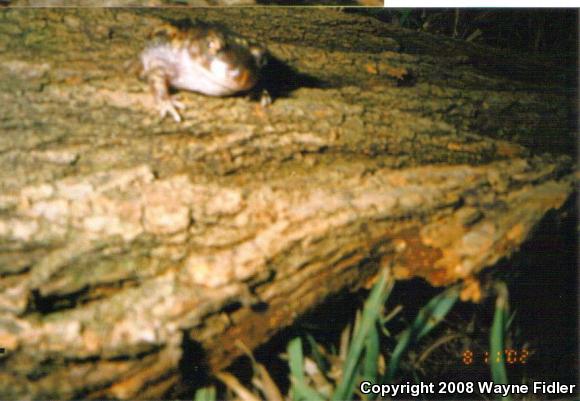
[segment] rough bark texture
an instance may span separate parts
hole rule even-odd
[[[303,0],[300,2],[289,0],[277,0],[273,1],[267,0],[181,0],[103,0],[96,2],[89,0],[0,0],[0,5],[9,5],[12,7],[122,7],[161,7],[165,6],[180,7],[197,7],[230,6],[271,5],[285,5],[289,6],[298,5],[317,6],[315,5],[332,6],[352,6],[383,7],[384,2],[381,0]]]
[[[188,0],[184,1],[160,0],[105,0],[98,2],[83,0],[3,0],[12,7],[92,7],[96,8],[105,7],[160,7],[165,6],[188,7],[234,6],[241,6],[256,5],[256,0]]]
[[[573,190],[572,158],[558,153],[544,154],[523,145],[544,145],[544,149],[558,151],[574,142],[569,123],[571,104],[559,67],[530,61],[506,63],[508,54],[396,29],[369,18],[326,9],[293,10],[278,8],[223,10],[2,10],[0,19],[0,344],[7,352],[0,357],[0,399],[110,397],[122,399],[160,397],[179,380],[178,364],[202,364],[183,352],[184,337],[203,346],[210,369],[222,369],[240,353],[234,342],[239,339],[252,349],[331,294],[367,284],[379,268],[390,265],[398,278],[420,276],[437,286],[467,279],[518,249],[547,210],[558,208]],[[162,15],[220,21],[235,31],[264,41],[277,60],[299,73],[269,77],[283,89],[267,110],[243,97],[211,98],[183,92],[185,122],[159,121],[146,86],[126,70],[143,45],[147,33]],[[477,291],[467,288],[464,297],[477,297]]]

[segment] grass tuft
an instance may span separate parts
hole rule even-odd
[[[403,332],[399,339],[388,364],[388,370],[383,382],[392,383],[399,366],[402,356],[409,347],[417,342],[439,324],[447,314],[458,299],[461,287],[458,284],[444,291],[433,298],[421,309],[418,315],[410,327]]]
[[[492,379],[495,384],[508,384],[507,373],[503,359],[504,342],[506,330],[509,325],[508,316],[509,318],[509,307],[507,286],[502,282],[498,282],[495,286],[497,294],[494,317],[490,334],[490,356],[489,360]],[[510,395],[500,398],[505,401],[511,401]]]

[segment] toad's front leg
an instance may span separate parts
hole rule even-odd
[[[177,123],[181,121],[181,117],[177,109],[182,110],[186,108],[183,104],[172,97],[169,92],[169,85],[170,77],[165,69],[161,67],[157,67],[149,70],[146,74],[147,79],[162,119],[169,113]]]

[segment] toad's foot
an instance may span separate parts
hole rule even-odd
[[[272,103],[272,98],[269,92],[265,89],[263,89],[260,94],[260,105],[265,108],[266,107],[270,106]]]
[[[170,97],[166,99],[159,100],[157,106],[162,120],[167,114],[170,114],[176,122],[181,122],[182,119],[177,109],[181,110],[185,110],[185,105],[177,100]]]

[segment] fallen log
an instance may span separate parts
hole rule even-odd
[[[179,363],[203,364],[216,372],[241,354],[235,339],[253,349],[333,294],[367,285],[381,268],[391,268],[397,278],[421,277],[438,287],[466,280],[465,299],[478,299],[473,285],[479,272],[516,251],[548,210],[559,208],[571,194],[574,182],[572,158],[561,151],[575,140],[568,121],[572,102],[556,65],[551,80],[525,80],[531,66],[541,71],[542,62],[513,63],[509,77],[489,69],[489,59],[509,60],[509,54],[402,30],[367,17],[326,9],[253,9],[211,10],[3,9],[0,14],[0,101],[2,105],[0,158],[0,346],[7,350],[0,358],[0,397],[9,399],[160,398],[180,380]],[[267,79],[278,91],[273,105],[265,109],[243,97],[211,98],[182,92],[184,122],[159,121],[146,85],[127,72],[127,63],[137,58],[149,30],[163,18],[185,16],[224,23],[235,31],[266,42],[275,62]],[[185,340],[199,344],[207,356],[201,361],[183,353]],[[528,147],[532,138],[543,145],[542,152]]]

